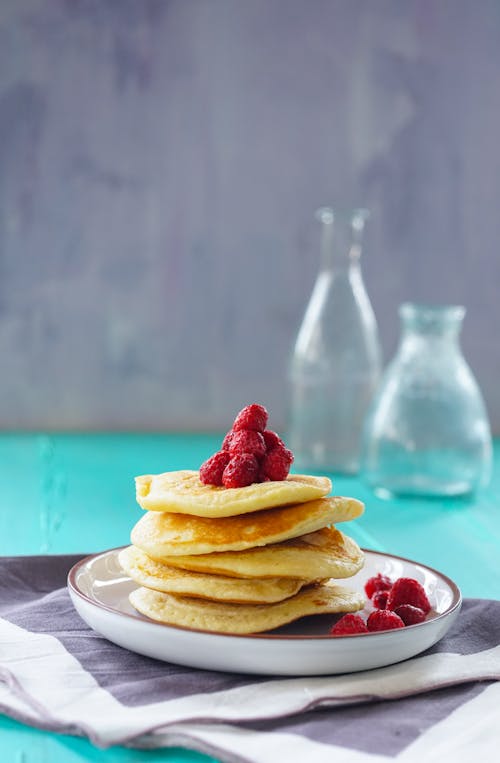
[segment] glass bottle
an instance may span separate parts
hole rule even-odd
[[[380,368],[380,352],[376,320],[363,281],[360,264],[362,234],[368,214],[367,210],[359,209],[342,214],[324,206],[315,213],[321,224],[321,260],[319,273],[297,337],[290,365],[290,394],[287,441],[295,456],[295,468],[355,474],[359,467],[361,436],[365,415],[379,380]]]
[[[426,306],[408,303],[401,306],[402,334],[399,350],[386,372],[368,418],[364,437],[363,464],[364,479],[379,495],[456,496],[471,493],[488,480],[491,462],[491,439],[489,423],[480,391],[460,349],[459,334],[466,309],[460,306]]]

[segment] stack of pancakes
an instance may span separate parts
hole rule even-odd
[[[155,620],[173,625],[223,633],[254,633],[272,629],[306,615],[357,611],[364,606],[363,596],[338,584],[337,580],[354,575],[363,566],[363,553],[354,541],[336,529],[334,523],[353,519],[363,514],[363,504],[354,498],[326,497],[332,488],[328,478],[290,474],[286,480],[257,483],[241,488],[224,488],[201,484],[197,471],[184,471],[136,477],[136,500],[147,513],[136,523],[131,535],[132,545],[120,551],[120,562],[124,570],[140,587],[131,593],[130,601],[139,612]]]

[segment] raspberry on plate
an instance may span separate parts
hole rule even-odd
[[[426,615],[423,610],[410,604],[403,604],[395,608],[394,611],[403,621],[406,626],[416,624],[425,621]]]
[[[369,631],[381,631],[400,628],[404,627],[405,625],[402,619],[394,612],[387,609],[377,609],[369,615],[367,622],[367,627]]]
[[[364,588],[367,596],[370,600],[376,592],[381,591],[389,590],[392,586],[392,582],[389,577],[378,573],[377,575],[369,578],[366,582]]]
[[[394,583],[390,591],[387,604],[387,608],[394,611],[399,605],[408,604],[423,610],[424,614],[428,614],[431,608],[430,603],[423,587],[417,580],[410,578],[399,578]]]
[[[261,433],[253,430],[245,430],[233,431],[229,446],[229,452],[231,456],[244,453],[250,453],[258,459],[262,458],[266,452],[266,448],[264,439]]]
[[[262,433],[266,428],[268,417],[268,412],[264,406],[257,404],[252,404],[243,408],[238,414],[233,425],[233,430],[247,429],[257,431]]]
[[[373,606],[377,609],[387,609],[387,604],[388,596],[389,592],[382,590],[377,592],[373,595],[372,602]]]
[[[222,451],[213,455],[202,464],[199,471],[199,475],[201,483],[217,486],[222,486],[222,478],[224,470],[230,459],[229,453]]]
[[[224,487],[229,488],[245,487],[251,484],[257,480],[259,468],[258,462],[252,454],[245,453],[232,456],[224,469],[222,477],[222,483]]]
[[[284,447],[276,447],[267,453],[262,461],[260,469],[260,480],[263,481],[267,479],[274,481],[278,481],[286,479],[293,461],[293,455],[291,451]]]
[[[359,615],[351,614],[346,614],[330,629],[330,635],[337,636],[353,634],[367,633],[368,629],[363,619]]]

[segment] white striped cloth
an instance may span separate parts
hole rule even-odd
[[[84,735],[100,748],[118,744],[147,748],[181,746],[207,753],[221,761],[253,763],[344,761],[350,763],[449,761],[468,763],[477,757],[484,761],[497,761],[500,744],[500,601],[466,600],[453,630],[438,644],[423,655],[390,667],[342,676],[274,679],[203,671],[167,664],[132,653],[104,640],[88,628],[75,612],[66,589],[66,575],[76,557],[25,557],[0,559],[0,711],[25,723],[58,733]]]

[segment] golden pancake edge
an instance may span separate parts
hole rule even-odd
[[[198,471],[182,470],[153,475],[142,475],[135,478],[137,501],[142,508],[149,511],[190,514],[202,517],[221,518],[269,509],[274,507],[306,502],[323,497],[331,491],[331,481],[326,477],[293,474],[281,481],[272,481],[257,483],[241,488],[224,488],[200,483]]]
[[[235,603],[270,603],[281,601],[294,595],[305,585],[306,581],[290,578],[247,579],[213,575],[196,572],[190,572],[172,567],[152,559],[135,547],[130,546],[121,550],[119,554],[120,565],[130,578],[140,585],[155,591],[190,597]]]
[[[216,575],[245,578],[304,578],[315,581],[331,578],[345,578],[353,576],[364,566],[364,554],[354,540],[333,527],[327,527],[312,533],[278,543],[237,552],[219,552],[197,555],[169,556],[159,560],[170,566],[186,570]]]
[[[356,499],[338,496],[332,496],[294,505],[263,510],[249,514],[238,515],[217,519],[164,512],[147,512],[135,525],[131,534],[131,542],[153,558],[162,559],[168,556],[208,554],[213,552],[236,551],[276,543],[313,532],[334,523],[355,519],[363,513],[365,505]]]
[[[364,597],[360,594],[328,581],[327,583],[315,585],[303,589],[293,596],[278,603],[257,605],[247,604],[232,604],[172,595],[155,591],[142,587],[133,591],[129,597],[132,606],[142,614],[158,622],[179,627],[218,633],[235,634],[248,634],[268,631],[304,616],[329,613],[354,612],[364,608]]]

